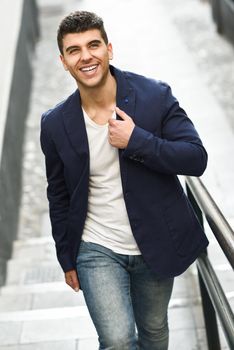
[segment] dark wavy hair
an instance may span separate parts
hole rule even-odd
[[[84,32],[88,30],[94,29],[98,29],[100,32],[103,39],[106,44],[108,43],[108,38],[105,30],[104,25],[102,18],[98,16],[94,13],[86,11],[76,11],[71,13],[62,20],[58,28],[57,35],[57,42],[60,53],[63,54],[63,39],[66,34],[73,33],[79,33]]]

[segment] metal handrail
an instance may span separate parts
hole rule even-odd
[[[231,349],[234,349],[234,316],[232,310],[224,292],[214,270],[207,256],[203,254],[198,260],[198,267],[213,305],[218,316],[223,330],[229,345]]]
[[[186,181],[195,198],[206,218],[218,242],[231,265],[234,270],[234,232],[214,201],[202,182],[200,178],[190,177],[186,176]]]
[[[197,264],[202,300],[208,344],[209,350],[220,350],[220,344],[216,316],[218,316],[230,349],[234,349],[234,315],[225,294],[213,268],[211,263],[208,258],[207,253],[203,253],[197,260]],[[206,218],[208,223],[225,255],[233,268],[234,268],[234,232],[219,209],[200,179],[193,177],[186,177],[186,184],[188,192],[188,196],[201,223],[203,226],[203,213]]]

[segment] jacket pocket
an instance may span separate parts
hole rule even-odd
[[[187,256],[194,251],[199,244],[200,240],[200,235],[197,234],[197,230],[199,226],[197,219],[185,194],[184,193],[169,207],[164,209],[164,219],[167,225],[169,233],[176,251],[179,256],[183,257]]]

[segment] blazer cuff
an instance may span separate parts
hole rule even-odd
[[[152,134],[149,132],[137,126],[135,126],[129,140],[128,144],[126,148],[123,152],[123,156],[143,163],[144,161],[145,155],[146,155],[144,150],[148,140],[152,138]]]

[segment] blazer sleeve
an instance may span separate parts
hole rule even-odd
[[[48,185],[47,188],[47,195],[49,203],[49,209],[52,228],[52,234],[55,241],[57,256],[61,266],[65,272],[74,268],[70,256],[70,249],[67,234],[67,227],[69,211],[69,206],[70,200],[63,173],[64,169],[63,163],[59,156],[54,143],[49,132],[46,121],[46,115],[43,115],[41,122],[41,133],[40,138],[42,150],[45,156],[46,173]]]
[[[138,162],[154,171],[167,174],[183,175],[198,176],[202,175],[207,165],[207,154],[205,149],[193,124],[179,104],[175,97],[172,95],[170,87],[166,84],[163,84],[163,93],[161,102],[163,106],[162,110],[161,129],[161,137],[157,137],[152,133],[136,125],[132,133],[128,144],[122,155]]]

